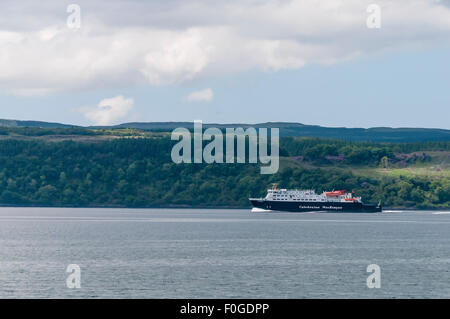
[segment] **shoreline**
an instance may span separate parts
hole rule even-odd
[[[170,206],[150,206],[140,207],[118,206],[69,206],[35,205],[4,205],[0,204],[0,208],[67,208],[90,209],[133,209],[137,210],[154,209],[200,209],[204,210],[208,209],[219,210],[223,209],[230,210],[251,210],[253,206],[201,206],[203,205],[196,206],[178,205]],[[393,210],[410,211],[441,211],[450,212],[450,209],[446,208],[418,208],[390,207],[383,207],[383,211]]]

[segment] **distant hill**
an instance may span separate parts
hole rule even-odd
[[[231,127],[253,127],[280,128],[280,136],[300,136],[336,139],[350,141],[391,142],[414,142],[437,141],[450,141],[450,130],[444,129],[422,128],[401,128],[379,127],[365,129],[361,128],[327,127],[297,123],[281,122],[266,122],[268,123],[250,124],[217,124],[215,123],[203,124],[203,128],[214,127],[222,128]],[[97,126],[85,127],[89,129],[113,129],[126,128],[153,131],[170,131],[178,127],[185,127],[193,130],[193,122],[133,122],[131,123],[125,123],[113,126]],[[0,119],[0,126],[9,127],[59,128],[71,128],[79,126],[65,124],[36,121],[4,120]]]
[[[300,136],[326,138],[354,141],[389,142],[408,142],[431,141],[450,141],[450,130],[440,129],[418,128],[401,128],[379,127],[366,129],[362,128],[329,127],[325,127],[314,125],[305,125],[300,123],[278,122],[266,122],[268,123],[250,124],[203,124],[203,128],[212,127],[224,128],[229,127],[253,127],[280,128],[280,136]],[[130,128],[148,130],[172,130],[179,127],[193,128],[193,122],[160,122],[138,123],[126,123],[111,127],[109,128]]]
[[[0,119],[0,126],[7,127],[26,127],[47,128],[65,128],[78,127],[80,126],[57,123],[38,121],[26,121],[18,120]]]

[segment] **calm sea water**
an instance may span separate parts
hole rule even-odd
[[[252,213],[248,210],[102,209],[0,208],[0,298],[335,298],[450,298],[450,213],[424,211],[402,212],[387,212],[379,214],[265,213]],[[66,266],[77,263],[81,269],[81,289],[66,288]],[[366,269],[370,263],[381,266],[381,289],[369,289],[366,285],[367,274]]]

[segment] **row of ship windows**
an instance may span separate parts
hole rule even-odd
[[[291,197],[293,196],[283,195],[274,195],[273,197],[278,198],[282,198],[280,197],[286,198],[287,197]],[[318,198],[317,196],[316,198]]]
[[[284,195],[275,195],[272,197],[277,198],[285,198],[289,197],[292,198],[292,196]],[[316,197],[317,200],[319,197]]]

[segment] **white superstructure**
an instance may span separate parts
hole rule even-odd
[[[347,193],[342,190],[328,192],[324,192],[320,194],[316,194],[314,190],[297,190],[277,189],[276,183],[273,188],[268,190],[266,195],[265,200],[274,201],[309,202],[361,202],[361,197],[353,197],[353,193]]]

